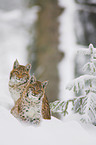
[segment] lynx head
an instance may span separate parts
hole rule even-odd
[[[43,96],[44,98],[45,89],[48,83],[48,81],[42,81],[44,82],[38,81],[36,81],[36,79],[34,75],[31,77],[31,78],[29,86],[27,87],[26,96],[27,97],[34,101],[38,100],[42,100]]]
[[[10,80],[12,83],[13,84],[21,84],[27,82],[29,78],[29,73],[31,66],[31,64],[27,64],[26,66],[20,65],[19,66],[19,62],[17,60],[14,62],[13,69],[10,74]]]

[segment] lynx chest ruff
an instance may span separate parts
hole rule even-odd
[[[9,89],[11,96],[15,103],[18,99],[19,99],[24,90],[25,90],[27,83],[26,84],[16,85],[15,85],[11,83],[13,82],[9,81]]]
[[[14,88],[13,88],[9,86],[9,90],[11,94],[11,96],[15,103],[20,97],[21,90]]]
[[[42,102],[40,101],[33,101],[35,102],[31,101],[31,103],[28,107],[27,105],[26,108],[24,112],[25,112],[25,116],[28,116],[28,118],[34,118],[32,119],[37,118],[41,118],[41,112]]]

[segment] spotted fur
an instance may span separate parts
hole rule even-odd
[[[11,113],[16,117],[20,118],[22,120],[33,123],[34,124],[39,124],[42,117],[42,101],[44,97],[45,92],[45,88],[44,83],[46,84],[46,80],[45,82],[36,81],[34,82],[32,84],[32,82],[27,86],[26,91],[24,91],[22,95],[16,102],[14,107],[12,108]]]
[[[40,122],[40,117],[41,118],[46,119],[51,119],[50,110],[49,104],[47,98],[45,94],[45,89],[47,85],[47,83],[49,82],[45,81],[41,83],[40,81],[36,81],[36,79],[34,75],[32,75],[31,79],[29,73],[31,65],[29,64],[25,66],[21,65],[20,66],[17,60],[14,62],[13,69],[10,74],[9,86],[9,90],[13,99],[15,103],[15,105],[12,109],[11,112],[14,116],[18,118],[18,117],[23,120],[30,121],[30,123],[33,117],[32,116],[35,108],[35,112],[37,115],[39,119],[36,119],[36,115],[33,122]],[[29,92],[30,93],[40,93],[40,91],[43,91],[43,96],[41,98],[43,99],[37,100],[37,101],[33,99],[33,98],[31,94],[31,101],[29,96],[29,99],[28,97],[28,88],[31,88]],[[30,106],[31,110],[26,113],[22,108],[24,109],[24,105],[27,111]],[[25,117],[24,118],[24,114],[29,114],[27,113],[31,112],[31,118],[25,115]],[[36,109],[37,107],[39,111],[39,114],[37,112]],[[34,88],[36,90],[31,90]],[[26,99],[26,100],[24,99],[25,97]],[[27,100],[28,102],[25,101]],[[30,102],[32,103],[27,103]]]

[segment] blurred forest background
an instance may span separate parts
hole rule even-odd
[[[30,10],[33,8],[37,8],[37,17],[35,21],[29,19],[33,22],[28,22],[29,18],[26,22],[24,21],[24,20],[26,16],[24,15],[21,16],[19,23],[23,21],[23,25],[17,23],[17,28],[22,27],[26,29],[28,37],[27,36],[28,42],[26,48],[26,64],[31,63],[32,64],[31,75],[33,72],[36,76],[36,78],[42,81],[45,80],[49,80],[49,84],[47,88],[47,94],[49,102],[55,101],[55,100],[59,99],[60,92],[60,82],[62,79],[64,84],[65,83],[64,79],[69,79],[71,75],[72,75],[71,79],[78,76],[82,74],[83,73],[80,68],[80,64],[86,62],[85,58],[80,59],[79,57],[74,57],[74,55],[73,54],[73,59],[68,58],[66,53],[71,53],[74,49],[79,47],[79,46],[83,47],[87,47],[91,42],[96,48],[96,0],[4,0],[0,0],[0,16],[3,17],[2,14],[4,13],[8,14],[17,10],[21,11],[24,13],[25,11],[29,11],[31,12],[27,14],[31,17],[32,13]],[[67,71],[70,76],[65,76],[63,72],[61,77],[60,75],[62,71],[62,69],[58,71],[58,65],[62,60],[66,62],[67,67],[63,68],[63,62],[61,67],[62,67],[64,72],[67,70]],[[1,31],[0,38],[1,38],[0,45],[0,50],[1,48],[2,38],[7,30],[7,26],[5,30],[5,28],[1,27],[0,30]],[[63,24],[61,25],[63,25],[62,30],[60,27],[62,22],[67,20],[67,18],[69,18],[68,27]],[[62,39],[62,43],[64,39],[64,41],[62,49],[60,48],[61,38],[60,40],[61,33],[64,33],[64,37]],[[7,17],[6,16],[4,22],[3,26],[6,22],[10,25],[11,24],[7,20],[11,19]],[[74,65],[73,70],[67,69],[68,65],[71,69],[72,65],[71,61],[73,61]],[[72,45],[71,41],[73,40],[73,36],[75,38],[74,45]],[[66,56],[69,62],[68,64],[65,58],[66,58]],[[73,31],[70,31],[70,27],[72,27]],[[8,52],[8,47],[6,44],[6,49]],[[0,21],[2,24],[2,20],[0,17]],[[70,22],[71,18],[72,20],[72,25]],[[12,21],[11,25],[15,25]],[[63,32],[63,27],[66,31]],[[71,9],[73,15],[69,15],[71,14]],[[59,19],[61,16],[62,15],[62,19]],[[66,36],[68,40],[66,42]],[[69,46],[72,49],[68,49]],[[26,23],[28,25],[27,26],[24,24]],[[9,34],[6,36],[10,35],[12,34]],[[62,85],[62,89],[63,91],[63,87]],[[14,50],[14,45],[13,48]],[[64,46],[64,51],[63,49]]]

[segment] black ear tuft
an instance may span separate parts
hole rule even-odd
[[[26,66],[26,70],[29,71],[30,71],[31,67],[31,64],[27,64]]]
[[[48,84],[48,81],[43,81],[42,83],[44,90]]]
[[[19,64],[18,60],[16,58],[16,62],[15,60],[13,67],[14,69],[18,68]]]
[[[36,81],[36,77],[33,75],[35,74],[33,74],[30,80],[30,83],[32,83]]]

